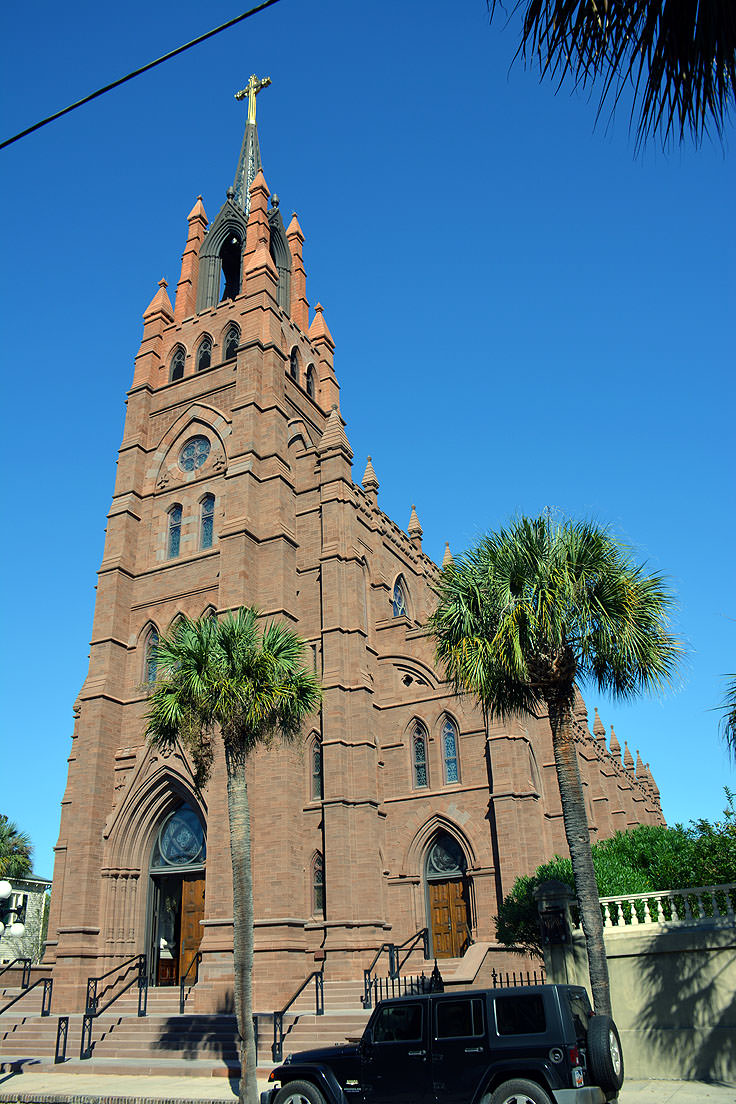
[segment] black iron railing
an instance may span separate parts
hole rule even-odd
[[[22,966],[21,985],[21,989],[27,989],[30,983],[30,977],[32,961],[29,957],[17,957],[0,969],[0,976],[12,968],[19,964]]]
[[[4,1013],[22,999],[24,999],[40,985],[43,985],[43,992],[41,1014],[42,1017],[47,1017],[50,1013],[51,1000],[53,984],[52,978],[39,978],[36,982],[23,988],[21,992],[9,1001],[4,1007],[0,1008],[0,1015]]]
[[[180,980],[179,987],[179,1011],[183,1016],[185,1005],[185,986],[189,991],[198,979],[198,968],[202,958],[202,953],[197,951],[185,971]],[[192,980],[187,983],[188,976],[192,970],[194,970],[194,976]]]
[[[272,1061],[281,1063],[283,1055],[284,1017],[300,994],[306,989],[310,982],[315,981],[315,1014],[319,1016],[324,1014],[324,997],[323,974],[322,970],[318,970],[309,975],[299,987],[282,1010],[273,1012],[273,1030]]]
[[[546,983],[546,977],[545,972],[541,967],[540,970],[512,972],[507,971],[503,972],[493,970],[491,974],[491,987],[496,988],[519,987],[530,985],[540,985]]]
[[[421,941],[424,959],[428,958],[429,950],[429,930],[425,927],[416,932],[401,944],[385,943],[380,946],[368,968],[364,970],[364,991],[361,1001],[364,1008],[368,1009],[372,1007],[376,985],[375,969],[383,954],[387,953],[388,969],[388,977],[382,981],[398,981],[402,968],[411,954]],[[415,988],[414,992],[424,991]],[[402,950],[406,953],[401,956]]]
[[[68,1016],[59,1016],[57,1024],[57,1031],[54,1062],[57,1064],[63,1063],[66,1058],[69,1018]]]
[[[89,1059],[92,1055],[92,1028],[94,1020],[111,1006],[114,1002],[134,985],[138,985],[138,1017],[146,1016],[148,983],[146,964],[147,959],[145,954],[139,954],[97,977],[88,977],[86,1006],[82,1024],[82,1035],[80,1049],[80,1059]],[[105,995],[117,987],[121,982],[125,982],[105,1004],[100,1003]],[[100,990],[98,984],[108,978],[114,979]],[[131,980],[125,980],[132,974]]]

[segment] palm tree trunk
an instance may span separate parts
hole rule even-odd
[[[569,698],[550,694],[546,696],[566,837],[570,852],[581,921],[585,938],[591,987],[595,1011],[599,1014],[611,1014],[610,986],[598,889],[593,864],[589,829],[572,730],[572,712]]]
[[[253,1021],[253,1003],[252,984],[254,949],[254,917],[251,858],[251,829],[246,777],[246,755],[243,749],[226,749],[228,807],[233,885],[234,953],[234,1000],[239,1039],[241,1069],[239,1104],[258,1104],[256,1044]]]

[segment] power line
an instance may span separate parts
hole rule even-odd
[[[182,53],[280,1],[278,0],[263,0],[265,1],[227,22],[115,81],[101,88],[76,102],[36,123],[10,138],[0,143],[0,150],[55,120],[149,70]]]

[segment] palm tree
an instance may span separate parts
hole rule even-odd
[[[720,725],[722,736],[735,762],[736,762],[736,675],[729,675],[722,707],[722,715]]]
[[[523,12],[522,36],[519,51],[524,59],[538,63],[541,76],[550,75],[561,86],[567,77],[582,87],[599,79],[601,91],[598,113],[610,96],[615,107],[628,82],[633,92],[631,120],[636,120],[637,146],[659,130],[665,142],[677,131],[681,141],[688,131],[697,144],[711,127],[722,138],[736,88],[736,6],[732,0],[534,0],[517,0],[515,7]],[[487,0],[492,18],[501,0]]]
[[[657,689],[672,680],[681,648],[666,629],[673,600],[659,575],[648,575],[632,561],[629,551],[595,523],[568,520],[558,524],[548,516],[516,519],[509,527],[489,536],[443,571],[435,588],[440,602],[429,623],[436,639],[437,654],[456,690],[473,692],[488,717],[503,719],[520,712],[548,714],[565,828],[588,955],[591,988],[597,1012],[610,1015],[610,993],[601,917],[582,788],[574,744],[573,715],[577,682],[586,682],[619,698],[631,698],[645,688]]]
[[[0,813],[0,878],[22,879],[31,873],[33,848],[30,837],[19,829],[6,815]]]
[[[244,607],[220,621],[208,615],[196,621],[185,617],[157,644],[158,678],[151,693],[146,734],[153,745],[171,746],[178,741],[188,750],[194,767],[196,787],[201,788],[209,777],[216,739],[221,737],[225,754],[233,886],[234,946],[234,990],[241,1059],[240,1104],[258,1104],[252,989],[254,933],[251,855],[251,831],[246,774],[247,757],[258,747],[270,745],[277,738],[289,743],[298,739],[304,718],[320,706],[321,690],[315,674],[302,666],[303,640],[288,627],[271,621],[260,630],[258,610]]]

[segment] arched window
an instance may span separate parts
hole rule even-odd
[[[182,513],[182,506],[179,504],[174,504],[168,512],[168,525],[167,554],[168,558],[175,558],[179,556],[180,550],[181,535]]]
[[[224,359],[227,360],[235,359],[240,342],[240,330],[236,325],[232,325],[227,331],[223,345],[224,351]]]
[[[442,748],[445,783],[459,782],[458,734],[455,723],[449,718],[445,718],[442,728]]]
[[[321,852],[316,852],[313,858],[312,865],[312,914],[316,916],[324,915],[324,867],[323,856]]]
[[[205,335],[200,343],[197,354],[197,371],[199,372],[209,368],[211,364],[212,350],[212,340],[209,335]]]
[[[369,628],[369,592],[370,576],[367,562],[364,557],[361,563],[362,587],[364,626],[367,633]]]
[[[310,364],[307,368],[306,373],[306,390],[308,395],[313,399],[315,398],[316,387],[315,384],[315,372],[314,365]]]
[[[299,371],[299,365],[297,348],[295,347],[291,350],[289,362],[289,373],[292,379],[298,381]]]
[[[321,800],[323,796],[323,781],[322,750],[320,741],[316,738],[311,745],[310,764],[311,771],[310,788],[311,800]]]
[[[170,368],[170,381],[172,382],[180,379],[184,376],[185,358],[185,348],[179,344],[174,351],[171,359]]]
[[[412,764],[413,784],[414,788],[425,788],[429,786],[427,751],[427,742],[426,731],[422,725],[416,723],[412,730],[411,741]]]
[[[200,550],[211,549],[213,542],[214,512],[215,500],[215,496],[207,493],[201,501],[200,508]]]
[[[408,608],[405,583],[400,575],[394,585],[392,604],[393,613],[393,617],[408,616]]]
[[[232,231],[227,236],[221,248],[220,253],[224,286],[222,292],[221,301],[228,299],[233,299],[240,294],[241,286],[241,270],[242,242],[238,233]]]
[[[155,628],[151,628],[146,638],[145,646],[144,675],[145,682],[150,683],[155,682],[157,675],[157,667],[158,659],[156,650],[159,642],[159,634]]]

